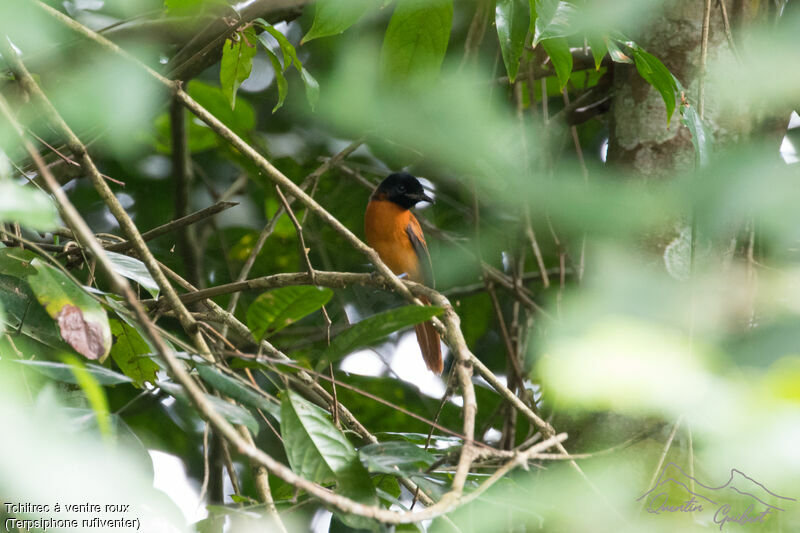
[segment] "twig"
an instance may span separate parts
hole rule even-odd
[[[567,437],[566,432],[553,436],[533,446],[527,450],[522,452],[515,452],[516,456],[499,468],[482,484],[474,491],[466,495],[462,500],[462,505],[468,503],[481,496],[490,486],[504,477],[506,473],[519,466],[527,465],[527,461],[543,450],[553,446],[559,446]]]
[[[666,441],[657,464],[647,488],[649,490],[652,488],[661,470],[669,450],[683,418],[682,414],[673,425],[672,429]],[[643,499],[640,509],[644,506],[646,500]]]
[[[705,0],[705,5],[703,15],[701,39],[700,64],[700,68],[698,88],[698,113],[701,120],[704,118],[704,111],[705,107],[704,103],[705,91],[705,78],[707,62],[708,44],[710,25],[710,16],[712,0]]]
[[[734,54],[738,57],[738,51],[733,39],[731,28],[727,12],[727,8],[724,0],[717,0],[720,7],[723,23],[723,25],[727,40]]]
[[[222,201],[191,214],[154,228],[141,234],[142,241],[147,242],[175,230],[195,223],[205,219],[237,205],[239,203],[233,202]],[[106,246],[106,250],[121,253],[135,247],[134,241],[129,240]]]
[[[68,157],[62,154],[59,150],[52,146],[39,136],[30,128],[26,128],[27,132],[59,157],[63,162],[80,169],[80,164]],[[126,186],[125,182],[117,180],[105,174],[101,174],[105,179],[121,186]]]
[[[519,391],[524,390],[524,383],[522,379],[523,373],[516,355],[516,351],[508,330],[497,295],[492,282],[485,280],[486,288],[491,300],[494,312],[499,325],[502,338],[506,349],[507,357],[511,371],[508,380],[509,389],[516,387]]]

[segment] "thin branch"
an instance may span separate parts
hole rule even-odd
[[[676,434],[681,424],[683,418],[682,414],[675,422],[662,450],[660,457],[647,488],[648,491],[652,488],[661,470],[669,450]],[[643,499],[640,509],[644,506],[646,500]]]
[[[239,204],[235,202],[222,201],[188,215],[152,229],[141,234],[142,241],[147,242],[166,234],[174,230],[188,226],[215,215]],[[106,250],[122,253],[134,247],[134,242],[130,240],[106,246]]]
[[[734,54],[738,57],[738,51],[734,41],[728,16],[725,0],[717,0],[720,7],[723,23],[723,25],[727,40]]]
[[[529,460],[533,458],[543,450],[553,446],[559,446],[567,437],[567,433],[560,433],[562,434],[554,435],[542,442],[534,445],[527,450],[520,452],[515,452],[515,457],[496,470],[480,487],[463,498],[461,503],[466,504],[481,496],[490,486],[501,479],[510,471],[517,467],[526,465]]]
[[[710,16],[712,0],[705,0],[705,4],[703,14],[701,40],[700,63],[700,68],[698,88],[698,113],[701,120],[704,118],[705,100],[705,77],[707,64],[708,44],[710,25]]]

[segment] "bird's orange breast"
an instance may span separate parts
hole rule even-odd
[[[411,281],[423,282],[423,274],[420,267],[420,261],[406,231],[411,223],[413,215],[409,210],[401,207],[393,202],[384,200],[371,200],[368,205],[365,216],[365,231],[368,244],[377,251],[383,262],[397,275],[406,273]]]

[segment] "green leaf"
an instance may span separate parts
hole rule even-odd
[[[97,380],[78,358],[70,354],[66,354],[62,358],[71,370],[77,383],[84,392],[89,403],[96,416],[98,427],[101,434],[104,438],[108,439],[112,438],[111,421],[107,397],[104,390]]]
[[[122,254],[110,251],[106,253],[116,272],[125,277],[136,282],[149,293],[153,298],[157,298],[159,294],[159,287],[147,269],[143,262],[138,259]]]
[[[661,95],[666,107],[667,117],[668,124],[676,107],[677,87],[675,79],[672,74],[659,59],[642,49],[634,43],[627,43],[632,50],[635,64],[640,75],[658,91]]]
[[[205,399],[212,404],[212,407],[227,420],[233,424],[245,426],[255,434],[259,432],[259,426],[257,421],[247,409],[219,398],[210,394],[204,394]],[[169,394],[187,405],[193,406],[183,388],[178,384],[169,382],[159,381],[155,384]]]
[[[610,38],[605,38],[604,41],[605,43],[612,61],[620,63],[626,63],[630,64],[633,63],[633,60],[621,50],[614,40]]]
[[[503,59],[510,82],[514,83],[519,67],[519,63],[524,47],[529,25],[529,7],[528,0],[498,0],[495,9],[495,23]]]
[[[319,288],[312,286],[291,286],[275,289],[262,294],[247,308],[247,324],[256,339],[261,340],[267,335],[275,333],[319,309],[331,299],[333,291],[326,288]]]
[[[557,75],[559,82],[559,86],[562,90],[569,80],[572,72],[573,62],[573,58],[567,42],[565,38],[552,38],[541,42],[542,46],[549,56]]]
[[[111,331],[115,338],[110,354],[117,365],[125,375],[132,379],[135,386],[142,388],[145,382],[155,383],[159,367],[151,358],[146,356],[152,352],[151,348],[137,330],[124,322],[112,318],[110,322]]]
[[[384,38],[381,53],[381,67],[383,79],[387,81],[402,81],[415,78],[428,78],[438,73],[445,55],[451,30],[453,11],[453,0],[399,0],[396,6]]]
[[[64,351],[71,349],[61,338],[57,325],[37,301],[27,283],[20,283],[19,278],[4,275],[0,275],[0,299],[5,311],[6,331],[14,330],[32,338],[49,347]]]
[[[315,78],[304,67],[300,67],[300,75],[305,87],[306,97],[312,111],[316,109],[316,106],[319,99],[319,85]]]
[[[310,106],[314,111],[319,97],[319,85],[315,78],[303,67],[302,63],[298,57],[295,48],[283,34],[263,19],[259,18],[254,21],[262,26],[268,33],[274,37],[279,44],[283,57],[282,71],[284,71],[293,64],[300,75],[305,87],[306,96]],[[285,78],[281,79],[278,73],[279,63],[264,34],[259,34],[259,40],[267,51],[274,68],[279,91],[279,102],[273,110],[274,111],[280,108],[286,96],[288,89],[288,85]]]
[[[32,187],[24,187],[8,180],[1,180],[0,185],[0,222],[16,222],[23,226],[36,230],[51,230],[57,225],[58,215],[56,208],[48,195]]]
[[[251,27],[237,34],[238,40],[227,39],[224,44],[220,66],[220,81],[222,89],[230,103],[231,109],[235,109],[236,95],[240,86],[250,75],[252,68],[252,61],[257,51],[255,30]]]
[[[577,11],[574,5],[568,2],[555,0],[536,0],[535,9],[537,15],[534,24],[534,35],[533,46],[544,40],[561,37],[565,37],[575,32],[571,27],[571,20]]]
[[[336,482],[340,493],[361,502],[370,504],[377,502],[375,490],[352,445],[341,432],[330,420],[326,412],[289,389],[282,399],[281,410],[281,434],[284,441],[284,448],[292,470],[297,474],[319,483]],[[363,521],[358,521],[357,527],[363,527]]]
[[[335,362],[356,349],[374,344],[391,333],[427,320],[442,313],[443,308],[432,306],[405,306],[375,315],[355,324],[342,332],[334,338],[326,354],[325,359],[331,362]]]
[[[253,391],[244,384],[224,374],[212,367],[207,365],[198,365],[197,370],[201,378],[222,394],[249,406],[269,413],[280,422],[280,407],[266,398]]]
[[[63,273],[35,258],[30,264],[36,269],[37,274],[28,276],[27,280],[37,299],[52,318],[56,320],[62,338],[79,353],[90,359],[104,358],[110,351],[112,338],[107,316],[103,307]]]
[[[36,269],[30,263],[39,256],[30,251],[17,248],[0,248],[0,272],[6,275],[16,277],[24,280],[28,276],[36,273]]]
[[[63,382],[73,384],[79,384],[70,365],[62,363],[48,361],[26,360],[16,360],[15,362],[29,366],[52,379]],[[86,364],[84,369],[92,375],[99,384],[105,386],[131,382],[132,381],[129,377],[95,364]]]
[[[297,474],[318,483],[327,483],[336,481],[338,473],[346,471],[357,458],[356,451],[340,430],[333,425],[325,411],[303,398],[289,389],[282,398],[281,409],[281,434],[284,440],[285,451],[292,470]]]
[[[265,46],[265,50],[272,64],[278,89],[279,97],[278,101],[272,110],[273,113],[282,107],[288,92],[288,83],[285,77],[279,60],[272,50]]]
[[[702,120],[694,107],[688,104],[681,106],[680,110],[681,114],[681,121],[689,130],[691,134],[697,163],[701,167],[708,165],[712,142],[711,136],[705,127]]]
[[[596,70],[599,70],[603,59],[608,52],[608,46],[604,37],[596,34],[589,34],[587,37],[587,42],[591,50],[595,62]]]
[[[285,35],[276,29],[270,24],[262,18],[258,18],[253,21],[263,27],[265,31],[274,37],[278,43],[281,49],[283,57],[283,66],[282,68],[284,71],[291,66],[293,62],[301,64],[297,56],[295,48],[286,37]],[[266,37],[263,33],[257,37],[264,47],[269,48]]]
[[[362,463],[370,473],[383,473],[399,475],[419,474],[436,461],[435,457],[421,448],[407,441],[390,441],[367,445],[359,449],[359,457]]]
[[[340,34],[354,24],[368,11],[375,6],[374,0],[317,0],[315,10],[314,20],[310,29],[301,40],[301,45],[313,39]]]

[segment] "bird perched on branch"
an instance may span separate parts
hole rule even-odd
[[[397,275],[407,275],[409,280],[433,286],[433,277],[431,260],[420,224],[410,209],[423,200],[433,204],[433,199],[426,194],[420,182],[409,173],[393,173],[383,180],[371,197],[365,213],[365,231],[368,244],[377,251],[382,261]],[[440,338],[432,323],[428,321],[415,325],[415,331],[422,354],[428,369],[437,374],[441,374],[443,367]],[[419,298],[424,304],[430,303],[423,297]]]

